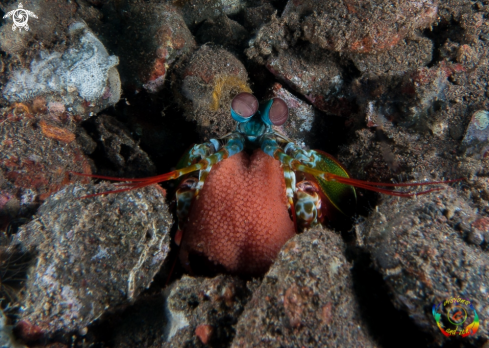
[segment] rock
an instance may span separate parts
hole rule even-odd
[[[32,213],[35,208],[52,193],[73,182],[88,182],[88,178],[69,178],[66,172],[70,170],[87,174],[91,174],[91,164],[75,141],[74,129],[72,121],[65,123],[51,119],[45,120],[39,116],[34,116],[27,111],[27,107],[20,105],[12,110],[2,109],[0,115],[0,227],[3,220],[9,220],[18,216],[27,216]]]
[[[246,52],[248,58],[253,59],[259,63],[265,65],[272,74],[305,97],[315,106],[319,109],[336,115],[340,115],[348,112],[350,108],[345,107],[343,98],[335,98],[343,89],[343,72],[333,53],[318,48],[310,44],[299,47],[294,47],[296,39],[284,23],[273,17],[271,23],[262,27],[255,38],[250,41],[250,47]]]
[[[463,112],[457,112],[456,107],[448,103],[457,97],[454,96],[462,94],[459,88],[450,83],[450,77],[466,70],[459,64],[448,63],[444,61],[430,68],[424,67],[410,71],[378,75],[365,74],[353,82],[351,89],[352,94],[356,96],[357,103],[366,111],[368,117],[372,117],[373,112],[379,120],[371,120],[367,121],[369,127],[375,124],[382,127],[385,123],[393,122],[405,127],[413,127],[419,130],[428,131],[443,139],[449,132],[450,126],[458,124],[455,119],[463,120]],[[385,54],[396,51],[395,49]],[[383,55],[377,55],[380,59]],[[447,110],[452,111],[447,114]]]
[[[462,145],[466,148],[467,155],[475,155],[480,158],[489,157],[489,112],[484,110],[478,110],[473,113],[472,117],[468,126],[464,137],[462,141]]]
[[[487,243],[489,243],[489,217],[483,217],[473,222],[472,226],[472,230],[475,231],[480,234],[483,240]]]
[[[252,32],[256,31],[262,27],[266,23],[270,22],[272,15],[276,10],[270,3],[264,3],[260,5],[255,7],[248,7],[244,9],[244,13],[243,15],[245,28]]]
[[[166,330],[166,343],[164,347],[171,346],[176,344],[180,345],[184,342],[195,347],[206,338],[211,345],[221,345],[232,340],[235,332],[234,327],[250,295],[244,281],[234,277],[220,275],[214,278],[193,278],[185,276],[179,281],[172,285],[170,289],[166,290],[167,299],[165,311],[169,320]]]
[[[0,29],[0,46],[2,50],[13,56],[17,54],[22,54],[33,55],[29,51],[33,48],[43,48],[51,49],[56,46],[61,47],[65,45],[63,42],[67,37],[66,29],[77,19],[81,19],[80,15],[83,11],[87,14],[91,13],[92,17],[98,17],[97,11],[92,7],[89,11],[86,4],[82,3],[77,5],[73,3],[68,3],[62,0],[44,1],[46,0],[25,0],[23,1],[10,1],[2,3],[0,6],[5,13],[19,8],[19,4],[22,3],[24,9],[33,12],[38,18],[31,16],[28,19],[29,30],[20,32],[19,30],[13,31],[12,26],[13,22],[12,17],[4,21]],[[86,15],[82,18],[88,19]]]
[[[292,139],[301,143],[310,144],[310,133],[313,127],[313,125],[321,115],[315,108],[296,97],[278,83],[275,83],[272,88],[270,98],[276,97],[285,101],[288,107],[289,117],[286,123],[282,126],[277,127],[275,126],[272,127],[284,134],[291,139]]]
[[[243,26],[237,22],[228,18],[225,14],[222,14],[214,19],[208,19],[201,25],[197,31],[196,36],[199,42],[203,44],[210,43],[210,42],[228,47],[240,47],[244,45],[249,34]]]
[[[405,131],[399,127],[392,127],[386,122],[381,130],[375,132],[365,129],[356,131],[352,138],[351,144],[342,148],[338,156],[339,161],[345,166],[353,178],[375,182],[407,182],[408,180],[419,181],[433,180],[437,178],[456,179],[464,176],[461,172],[446,163],[455,165],[456,161],[455,153],[446,153],[446,157],[437,156],[442,150],[452,148],[456,146],[455,140],[447,141],[436,139],[428,135],[420,135],[413,132]],[[434,176],[427,173],[427,168],[432,168]],[[469,166],[466,170],[475,171],[474,166]]]
[[[1,309],[0,312],[0,346],[4,348],[25,348],[26,346],[18,342],[13,335],[12,330],[12,326],[8,325],[7,319],[5,315]]]
[[[130,133],[123,124],[113,117],[106,115],[100,115],[88,121],[90,125],[94,126],[93,136],[98,142],[105,156],[111,163],[108,167],[100,168],[99,174],[104,175],[120,177],[145,177],[155,175],[156,169],[148,154],[142,150],[136,142],[131,138]]]
[[[320,228],[315,228],[298,235],[285,244],[277,259],[248,303],[236,327],[236,334],[231,347],[279,347],[323,346],[366,347],[377,346],[363,327],[352,287],[352,279],[350,273],[350,265],[343,255],[343,242],[334,232]]]
[[[395,46],[390,50],[376,54],[356,53],[349,54],[356,67],[363,73],[366,73],[370,75],[391,74],[399,75],[409,71],[417,69],[427,65],[432,60],[433,42],[429,39],[424,37],[414,36],[414,37],[403,39]]]
[[[449,82],[449,78],[456,73],[465,71],[465,68],[459,64],[451,64],[444,61],[439,64],[431,68],[422,68],[418,69],[409,76],[404,78],[402,89],[408,99],[406,102],[406,111],[403,116],[399,118],[403,125],[411,126],[415,124],[420,127],[429,122],[429,127],[435,135],[442,135],[448,127],[447,123],[440,120],[434,122],[429,120],[435,116],[437,109],[441,109],[451,99],[454,92]]]
[[[136,302],[121,312],[110,315],[106,321],[101,321],[102,328],[100,329],[103,333],[104,339],[111,342],[114,347],[124,348],[139,347],[149,347],[155,342],[163,342],[164,330],[167,323],[165,308],[165,298],[161,292],[151,296],[145,295],[140,295]]]
[[[479,247],[467,243],[456,228],[457,221],[471,222],[480,217],[474,209],[452,187],[434,194],[425,195],[412,199],[386,197],[365,224],[357,227],[357,231],[367,250],[372,254],[375,268],[381,273],[392,292],[394,305],[398,308],[406,311],[420,329],[431,333],[440,344],[445,338],[435,324],[431,311],[432,306],[453,296],[460,296],[470,299],[481,318],[488,315],[487,296],[489,273],[489,257],[485,251]],[[471,341],[488,336],[489,321],[481,319],[479,329],[474,336],[466,337]],[[454,217],[449,220],[443,215],[444,211],[452,209],[456,208]]]
[[[387,0],[374,0],[367,3],[358,0],[354,0],[340,4],[334,1],[323,1],[319,2],[307,0],[298,2],[289,0],[281,17],[285,18],[300,18],[299,26],[303,33],[303,38],[323,48],[340,52],[375,53],[391,49],[401,41],[406,35],[410,34],[416,29],[429,27],[437,18],[437,4],[433,1],[428,1],[421,3],[407,0],[398,2]]]
[[[2,91],[3,97],[9,102],[28,102],[37,97],[42,97],[46,99],[46,103],[56,103],[63,106],[71,112],[80,116],[84,119],[105,108],[118,102],[121,94],[120,78],[116,66],[119,62],[118,57],[109,55],[103,44],[83,22],[75,22],[68,27],[71,43],[64,52],[41,50],[38,58],[33,59],[29,64],[29,68],[21,68],[13,69],[9,74],[9,79]]]
[[[91,155],[95,151],[97,147],[97,143],[93,140],[84,128],[80,126],[78,126],[75,133],[77,142],[80,146],[83,152],[87,155]]]
[[[189,54],[195,48],[195,41],[183,19],[175,7],[164,4],[148,3],[141,3],[127,0],[117,4],[109,2],[103,6],[102,11],[106,17],[112,20],[104,25],[97,25],[98,30],[107,43],[107,47],[121,57],[121,61],[119,69],[124,87],[137,90],[144,89],[150,93],[155,93],[161,90],[166,79],[167,73],[173,63]],[[144,23],[144,25],[138,25],[134,23]]]
[[[37,252],[37,262],[30,272],[26,286],[26,294],[20,319],[21,332],[34,329],[43,335],[49,335],[59,331],[66,332],[84,332],[84,328],[107,311],[125,303],[134,301],[140,292],[149,286],[169,252],[169,232],[172,222],[161,189],[153,187],[122,193],[79,199],[86,195],[116,189],[114,185],[100,184],[96,186],[71,185],[49,197],[39,209],[33,221],[21,227],[14,240],[26,251]]]
[[[334,58],[326,52],[321,52],[310,46],[308,48],[299,50],[285,50],[281,52],[276,56],[272,56],[267,59],[266,66],[271,72],[309,100],[320,110],[339,115],[346,110],[336,109],[331,98],[335,96],[341,91],[343,83],[342,71],[336,63]]]
[[[7,331],[11,330],[11,326],[5,326],[7,322],[15,322],[16,317],[20,309],[22,300],[24,296],[24,288],[27,277],[27,272],[32,263],[33,255],[26,252],[12,242],[12,237],[17,231],[19,226],[28,222],[28,218],[18,218],[8,221],[8,226],[0,226],[0,270],[1,278],[0,287],[1,309],[5,312],[0,313],[0,332],[2,331],[2,324]],[[1,323],[5,314],[5,320],[4,324]],[[0,343],[2,334],[0,333]]]
[[[194,29],[199,24],[205,20],[214,19],[223,14],[228,15],[234,15],[241,11],[245,6],[245,2],[241,0],[190,0],[186,1],[172,0],[169,2],[179,9],[186,23],[190,29]]]
[[[207,139],[224,135],[235,130],[236,124],[230,114],[230,104],[235,95],[241,92],[251,92],[248,82],[248,75],[244,66],[233,54],[221,48],[205,45],[195,52],[181,74],[183,81],[181,85],[181,92],[191,103],[186,100],[181,100],[181,105],[185,110],[187,120],[196,122],[202,138]]]
[[[120,323],[114,329],[114,336],[113,341],[117,347],[133,347],[142,345],[149,347],[202,346],[202,340],[207,340],[208,346],[220,347],[229,343],[234,336],[234,327],[250,294],[245,282],[236,277],[221,275],[214,278],[208,278],[184,276],[171,285],[164,292],[152,297],[146,297],[139,301],[124,314]]]

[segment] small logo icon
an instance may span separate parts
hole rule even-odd
[[[458,336],[465,337],[473,335],[478,331],[479,325],[479,318],[473,306],[470,301],[465,299],[453,297],[442,302],[437,305],[433,305],[432,312],[437,325],[443,334],[448,337],[453,336]]]
[[[35,18],[38,18],[33,12],[23,9],[23,5],[19,2],[18,9],[8,12],[3,18],[11,17],[12,16],[14,24],[13,22],[12,30],[15,31],[18,27],[20,32],[22,29],[29,30],[29,27],[27,23],[28,23],[29,15]]]

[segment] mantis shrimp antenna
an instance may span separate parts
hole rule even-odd
[[[393,196],[406,197],[411,197],[419,195],[427,194],[431,192],[442,190],[442,188],[434,188],[419,192],[407,192],[395,191],[382,188],[380,186],[389,187],[410,187],[452,183],[464,180],[463,178],[443,181],[420,182],[414,183],[380,183],[361,180],[350,178],[344,169],[332,156],[316,151],[312,151],[298,150],[293,144],[287,145],[293,150],[289,151],[295,156],[292,157],[286,154],[273,138],[268,137],[262,141],[262,147],[263,151],[278,160],[284,165],[290,167],[293,171],[297,171],[309,174],[320,180],[323,180],[330,183],[336,183],[360,188]],[[329,170],[321,170],[314,167],[329,167]],[[296,158],[308,158],[307,162]],[[335,190],[342,190],[345,188],[336,187]],[[312,156],[313,160],[309,160]]]
[[[97,175],[69,172],[71,174],[99,179],[101,179],[124,182],[118,186],[127,186],[127,187],[119,189],[98,193],[80,197],[80,199],[88,198],[113,193],[124,192],[144,187],[162,182],[176,179],[193,172],[198,171],[202,171],[231,156],[242,151],[244,147],[244,138],[239,134],[232,134],[230,137],[228,142],[217,152],[209,156],[204,158],[198,162],[187,167],[152,177],[131,179]]]

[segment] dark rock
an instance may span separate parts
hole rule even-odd
[[[478,216],[476,210],[468,205],[465,200],[452,187],[434,194],[425,195],[412,199],[386,197],[373,213],[364,225],[360,225],[357,229],[366,248],[372,254],[376,269],[383,274],[385,280],[392,292],[394,305],[398,308],[407,311],[418,327],[433,334],[440,344],[445,338],[435,324],[431,310],[432,306],[453,296],[460,296],[470,299],[480,317],[489,315],[489,307],[487,303],[487,294],[489,274],[489,257],[486,251],[465,241],[463,237],[443,215],[443,211],[455,207],[462,215],[465,221],[474,221]],[[488,337],[489,322],[481,320],[479,329],[475,336],[466,337],[469,340]]]
[[[270,23],[262,27],[255,38],[250,41],[250,47],[246,52],[248,57],[266,66],[269,71],[279,79],[311,101],[311,103],[319,109],[337,115],[347,113],[350,109],[340,107],[342,98],[334,98],[342,91],[343,83],[343,72],[334,54],[326,50],[319,49],[311,44],[294,47],[298,38],[288,28],[285,24],[274,17]]]
[[[462,143],[465,148],[468,155],[475,155],[480,158],[481,157],[485,157],[487,152],[489,157],[489,112],[484,110],[478,110],[473,114],[467,129],[464,137]]]
[[[65,171],[70,171],[91,174],[91,165],[76,142],[73,131],[74,125],[70,120],[66,123],[54,122],[50,120],[46,121],[41,117],[30,114],[27,107],[19,105],[12,109],[2,109],[0,116],[0,227],[16,216],[28,216],[38,206],[39,202],[44,200],[52,193],[57,191],[67,184],[79,181],[88,183],[88,178],[69,178]]]
[[[77,14],[77,5],[60,0],[49,1],[39,0],[22,0],[23,8],[32,12],[38,16],[38,18],[30,17],[28,21],[29,31],[22,31],[23,35],[19,35],[19,31],[12,31],[12,19],[6,20],[0,29],[0,47],[6,52],[13,55],[26,52],[32,44],[38,46],[40,37],[44,47],[48,49],[53,48],[67,38],[66,29],[76,20]],[[20,2],[16,1],[7,1],[0,6],[5,13],[18,8]],[[86,8],[83,3],[80,7]],[[57,11],[52,11],[54,7]]]
[[[339,4],[334,1],[323,1],[319,2],[308,0],[298,2],[290,0],[281,16],[287,19],[297,16],[300,20],[300,27],[303,31],[303,38],[323,48],[342,52],[375,53],[391,49],[396,45],[407,35],[412,33],[416,29],[429,27],[437,18],[437,3],[430,1],[420,4],[410,1],[394,2],[390,0],[378,0],[366,2],[355,0]]]
[[[88,155],[92,154],[95,150],[97,146],[97,144],[81,126],[80,126],[76,128],[76,140],[79,145],[84,153],[84,154]]]
[[[219,137],[235,130],[236,124],[230,114],[230,104],[235,95],[243,91],[251,92],[248,82],[248,75],[244,66],[233,54],[221,48],[205,45],[195,52],[181,74],[183,80],[181,84],[181,92],[187,100],[181,100],[181,105],[185,110],[186,119],[197,123],[201,137],[207,140],[212,137]]]
[[[108,310],[128,302],[134,301],[140,292],[149,286],[169,252],[169,232],[172,222],[161,189],[150,187],[140,190],[81,199],[87,195],[116,189],[113,185],[101,184],[96,186],[71,185],[49,197],[29,224],[22,226],[15,238],[15,242],[20,244],[24,250],[37,253],[37,262],[31,270],[26,286],[26,293],[19,325],[24,328],[21,332],[26,332],[26,327],[33,328],[41,334],[52,334],[56,332],[83,332],[85,327]]]
[[[235,21],[230,19],[226,15],[222,14],[214,19],[207,19],[199,28],[196,34],[198,41],[203,44],[208,43],[212,43],[222,45],[226,47],[240,47],[246,44],[246,39],[249,35],[245,28]]]
[[[363,73],[372,75],[389,74],[395,74],[399,75],[404,73],[427,65],[432,60],[433,42],[429,39],[424,37],[415,36],[402,40],[390,50],[376,54],[360,53],[349,54],[357,68]]]
[[[350,273],[350,265],[343,255],[343,242],[334,232],[320,228],[315,228],[298,235],[285,244],[276,261],[247,305],[236,327],[236,336],[231,347],[290,347],[317,346],[372,347],[377,346],[363,327],[358,310],[358,306],[352,288],[352,279]]]
[[[226,347],[235,335],[235,326],[244,307],[250,296],[250,292],[244,281],[234,277],[221,275],[214,278],[193,278],[185,276],[165,291],[167,298],[165,311],[169,322],[166,327],[165,337],[166,343],[162,347],[169,347],[186,344],[193,346],[201,346],[203,337],[208,337],[209,345],[215,347]],[[203,324],[211,327],[212,334],[207,330],[207,334],[200,328]]]
[[[184,346],[203,347],[202,340],[206,340],[209,347],[226,347],[234,336],[234,327],[250,294],[245,282],[235,277],[220,275],[214,278],[195,278],[186,276],[172,284],[162,293],[155,296],[143,298],[139,301],[124,314],[115,332],[114,342],[116,347],[133,347],[143,345],[147,347],[169,347]]]
[[[248,7],[244,9],[244,23],[246,28],[250,31],[256,31],[266,23],[270,22],[272,15],[276,10],[270,3],[263,3],[262,5],[255,7]]]
[[[125,128],[123,124],[113,117],[106,115],[101,115],[88,122],[95,124],[96,134],[96,138],[99,142],[107,159],[112,163],[114,170],[110,168],[101,168],[101,172],[106,175],[124,177],[133,177],[137,176],[141,177],[154,175],[156,170],[154,165],[149,157],[132,138],[129,131]]]
[[[175,7],[164,4],[134,2],[129,0],[119,3],[107,2],[101,10],[111,21],[105,25],[96,25],[102,38],[106,38],[107,46],[122,58],[119,68],[124,86],[137,91],[143,88],[151,93],[155,93],[162,89],[169,69],[176,60],[182,59],[194,49],[195,41],[181,15]]]
[[[188,0],[184,1],[178,0],[172,0],[169,2],[179,9],[186,23],[190,29],[194,29],[197,25],[206,20],[214,19],[223,14],[228,15],[238,14],[245,6],[245,2],[241,0]]]

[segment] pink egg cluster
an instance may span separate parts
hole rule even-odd
[[[185,230],[182,248],[189,252],[196,252],[206,256],[210,261],[223,266],[231,273],[258,274],[266,272],[285,242],[295,234],[295,229],[287,208],[284,175],[279,162],[257,149],[251,156],[243,152],[233,156],[216,165],[211,171],[198,198],[194,201],[189,216],[189,221]]]

